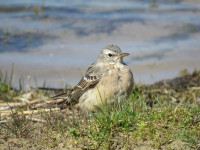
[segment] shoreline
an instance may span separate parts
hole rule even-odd
[[[135,83],[137,84],[139,83],[149,85],[161,80],[177,77],[182,70],[187,69],[187,71],[191,73],[195,70],[200,69],[200,61],[198,58],[200,52],[198,51],[189,51],[191,52],[186,51],[181,53],[179,51],[175,52],[171,52],[171,54],[163,59],[156,59],[144,62],[139,62],[135,61],[134,63],[128,64],[132,71],[133,71]],[[53,66],[43,65],[35,66],[37,65],[14,64],[14,78],[12,82],[14,88],[18,88],[19,80],[23,78],[24,88],[27,84],[27,77],[29,76],[31,77],[30,84],[31,88],[36,86],[35,80],[36,78],[38,86],[42,86],[45,81],[46,86],[48,87],[61,88],[65,88],[65,85],[72,87],[76,85],[85,73],[87,67],[65,66]],[[0,69],[3,74],[7,73],[8,79],[10,76],[12,68],[12,64],[0,64]],[[189,53],[194,54],[190,58],[188,57]],[[125,58],[124,62],[126,63],[127,61]]]

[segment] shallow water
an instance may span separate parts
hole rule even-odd
[[[135,0],[132,1],[128,0],[121,1],[107,0],[100,1],[96,0],[83,1],[77,0],[72,1],[66,0],[50,0],[46,1],[38,0],[18,0],[16,1],[10,0],[0,1],[0,68],[9,72],[12,62],[15,66],[16,85],[21,75],[28,76],[26,75],[36,76],[41,84],[46,79],[49,86],[59,86],[59,80],[62,79],[68,84],[75,84],[80,78],[87,66],[96,60],[97,56],[102,48],[110,44],[117,44],[126,52],[132,54],[125,59],[125,62],[130,65],[134,72],[136,82],[149,83],[162,79],[176,76],[180,70],[186,68],[190,71],[199,67],[200,62],[199,58],[200,54],[200,0],[160,0],[155,3],[148,0],[143,1]],[[80,68],[84,70],[80,72]]]

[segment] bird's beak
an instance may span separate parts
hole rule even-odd
[[[129,53],[123,53],[119,55],[118,54],[118,58],[121,58],[129,55]]]

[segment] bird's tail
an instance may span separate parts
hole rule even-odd
[[[56,100],[63,100],[64,103],[70,103],[69,94],[70,93],[61,93],[63,94],[59,94],[55,96],[51,97],[51,99]]]

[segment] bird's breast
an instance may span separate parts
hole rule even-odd
[[[111,89],[115,90],[115,93],[120,92],[125,92],[128,96],[130,93],[131,90],[132,92],[133,84],[133,75],[131,71],[128,66],[121,64],[117,65],[108,67],[107,71],[105,72],[105,76],[104,80],[101,81],[108,87],[108,83]]]
[[[94,88],[89,90],[84,94],[80,97],[79,104],[84,110],[92,110],[96,108],[96,107],[93,106],[99,106],[106,101],[110,101],[111,104],[116,98],[117,98],[121,96],[129,96],[132,90],[133,86],[133,76],[128,66],[124,65],[117,65],[115,66],[111,65],[113,66],[108,66],[105,68],[104,69],[102,76],[102,77],[99,82]]]

